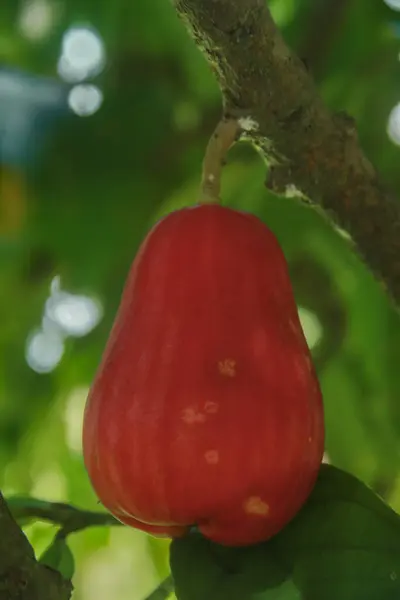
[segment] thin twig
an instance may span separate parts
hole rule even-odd
[[[122,524],[109,513],[82,510],[65,503],[52,502],[26,497],[15,496],[7,499],[8,506],[14,518],[18,521],[24,521],[32,519],[50,521],[62,527],[63,536],[91,526],[111,526],[120,525]]]
[[[220,202],[221,177],[226,155],[230,147],[237,141],[240,130],[239,122],[235,119],[227,118],[220,121],[210,139],[207,146],[203,163],[203,168],[199,201],[201,203],[213,203]]]

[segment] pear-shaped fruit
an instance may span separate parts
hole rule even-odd
[[[180,536],[195,524],[207,538],[225,545],[247,545],[267,539],[283,528],[300,509],[313,487],[321,462],[324,440],[323,409],[320,389],[298,316],[284,255],[273,233],[256,217],[215,204],[185,208],[169,214],[154,226],[143,243],[132,266],[116,320],[87,403],[84,420],[83,445],[86,468],[99,499],[120,521],[155,535]]]

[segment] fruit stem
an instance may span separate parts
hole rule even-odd
[[[207,145],[203,162],[202,176],[199,203],[220,203],[220,197],[222,167],[225,165],[225,158],[229,149],[239,138],[241,129],[237,120],[232,118],[223,118],[218,124]]]

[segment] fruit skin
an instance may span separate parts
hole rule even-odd
[[[179,537],[195,524],[206,537],[221,544],[239,546],[260,542],[277,533],[294,517],[312,490],[321,462],[324,443],[323,407],[320,389],[298,316],[284,256],[273,233],[257,217],[217,205],[202,205],[173,212],[157,223],[148,234],[133,262],[121,303],[98,373],[89,394],[84,416],[83,439],[84,461],[93,486],[102,504],[122,522],[156,535]]]

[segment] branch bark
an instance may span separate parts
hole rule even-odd
[[[72,592],[72,586],[71,582],[63,579],[60,573],[38,563],[35,558],[33,550],[27,539],[13,518],[0,492],[0,600],[69,600]]]
[[[289,49],[274,23],[265,0],[172,0],[178,14],[184,21],[199,48],[203,51],[219,83],[223,95],[225,116],[241,118],[247,136],[261,151],[270,166],[266,186],[275,193],[288,196],[297,195],[323,210],[330,220],[349,233],[362,258],[399,306],[400,304],[400,204],[381,183],[374,168],[360,148],[354,121],[344,113],[332,114],[323,103],[309,73],[300,59]]]

